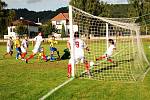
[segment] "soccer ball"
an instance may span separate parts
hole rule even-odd
[[[90,61],[90,66],[91,68],[94,64],[94,62],[92,61]]]

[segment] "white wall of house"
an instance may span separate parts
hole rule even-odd
[[[70,25],[65,24],[67,23],[66,20],[62,20],[60,21],[52,21],[52,25],[55,25],[56,29],[61,30],[62,28],[63,23],[64,24],[66,33],[68,34],[68,31],[70,28],[69,29]],[[73,30],[74,32],[78,31],[78,25],[73,25]]]
[[[55,25],[56,29],[61,30],[62,28],[63,23],[64,24],[65,30],[66,32],[67,28],[66,22],[67,24],[66,20],[62,20],[58,21],[52,21],[52,25]]]
[[[15,31],[16,26],[9,26],[8,29],[8,35],[4,35],[4,39],[6,39],[10,37],[10,36],[14,38],[16,37],[17,33]],[[29,26],[28,28],[28,32],[38,32],[38,27],[36,26]]]
[[[15,36],[16,35],[15,30],[16,26],[9,26],[8,29],[8,35],[13,36]]]

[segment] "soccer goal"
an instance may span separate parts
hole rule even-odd
[[[149,63],[145,55],[142,43],[140,37],[140,26],[137,25],[132,19],[128,18],[121,18],[123,19],[115,18],[110,18],[98,17],[90,14],[72,6],[69,6],[69,10],[70,30],[71,52],[72,66],[72,77],[75,77],[83,79],[92,79],[96,80],[113,81],[124,81],[128,82],[135,81],[141,81],[143,80],[145,75],[149,69]],[[89,64],[89,69],[90,73],[91,74],[87,73],[87,67],[86,69],[83,63],[74,64],[74,60],[73,60],[77,52],[75,52],[74,47],[74,34],[75,30],[79,31],[80,39],[84,40],[86,44],[89,48],[90,49],[90,53],[85,52],[85,58]],[[108,56],[107,52],[111,44],[115,45],[114,46],[113,50],[110,50],[112,54]],[[110,40],[114,41],[112,42],[108,41]],[[74,28],[76,28],[77,25],[77,29]]]

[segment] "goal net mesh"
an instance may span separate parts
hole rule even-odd
[[[80,37],[86,44],[90,50],[89,54],[86,50],[84,51],[85,59],[88,61],[90,68],[89,67],[90,73],[88,73],[84,64],[82,63],[74,64],[74,69],[75,77],[83,79],[92,79],[96,80],[113,81],[124,81],[128,82],[133,81],[142,81],[146,73],[149,68],[149,63],[145,55],[142,43],[140,37],[140,27],[136,24],[133,22],[135,21],[128,18],[121,19],[115,18],[109,18],[99,17],[95,16],[76,8],[71,6],[72,8],[71,12],[73,16],[69,16],[71,21],[72,18],[73,24],[72,24],[74,32],[69,32],[71,33],[69,34],[74,34],[75,30],[79,32]],[[116,49],[112,51],[114,52],[112,54],[108,59],[108,57],[98,60],[95,59],[104,56],[106,52],[110,45],[108,41],[109,39],[113,39]],[[74,51],[74,53],[78,53],[76,52]]]

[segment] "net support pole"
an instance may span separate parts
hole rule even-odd
[[[71,53],[71,60],[72,72],[71,70],[72,74],[71,72],[73,79],[75,75],[74,71],[75,67],[74,62],[74,38],[73,25],[73,17],[72,19],[73,16],[72,11],[72,7],[73,6],[69,5],[69,18],[70,32],[70,39]]]
[[[109,41],[109,36],[108,27],[108,23],[106,23],[106,40],[107,50],[109,46],[109,42],[108,39]]]

